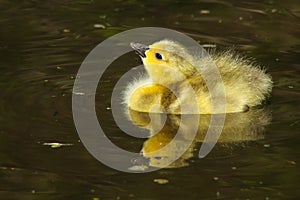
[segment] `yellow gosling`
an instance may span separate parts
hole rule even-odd
[[[192,96],[186,89],[187,85],[191,86],[195,93],[197,104],[199,108],[199,114],[215,114],[212,108],[211,95],[202,76],[199,71],[207,73],[209,78],[213,78],[215,74],[210,74],[210,69],[209,64],[212,60],[216,65],[224,85],[226,98],[226,113],[243,112],[254,106],[259,105],[269,96],[272,88],[272,81],[270,75],[266,74],[265,70],[245,58],[235,55],[231,51],[220,53],[211,53],[211,59],[194,57],[180,44],[176,42],[168,40],[163,40],[148,46],[137,43],[131,43],[132,48],[140,55],[147,72],[146,76],[140,77],[128,85],[124,95],[124,101],[130,109],[140,112],[145,112],[160,113],[165,112],[171,114],[196,114],[190,110],[185,112],[181,111],[179,97],[182,103],[190,103]],[[213,91],[218,93],[218,87],[216,86]],[[198,63],[199,66],[194,66],[190,63]],[[169,88],[176,91],[177,98],[174,93]]]

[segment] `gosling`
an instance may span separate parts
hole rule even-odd
[[[139,112],[154,113],[183,114],[211,114],[224,113],[245,112],[251,107],[259,105],[269,96],[273,85],[270,75],[266,74],[265,70],[255,64],[250,60],[234,54],[230,51],[219,53],[212,52],[209,57],[201,58],[191,55],[187,49],[182,45],[177,42],[165,39],[157,42],[149,46],[137,43],[130,43],[131,47],[139,54],[146,70],[147,74],[137,78],[127,86],[122,99],[129,109]],[[204,72],[207,77],[214,77],[211,71],[211,66],[208,64],[212,62],[215,64],[220,75],[224,87],[225,97],[225,110],[212,109],[216,105],[212,103],[211,90],[218,94],[218,83],[209,88],[204,78],[200,72]],[[187,110],[181,109],[181,104],[184,103],[188,104],[192,97],[193,97],[199,110]],[[193,95],[186,90],[187,85],[193,89]],[[194,66],[196,62],[198,66]]]

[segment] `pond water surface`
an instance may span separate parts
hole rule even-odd
[[[119,0],[85,1],[15,1],[1,0],[0,5],[0,169],[0,199],[167,199],[296,199],[300,197],[299,167],[300,83],[300,2],[291,0],[281,1],[175,1],[167,0],[155,1]],[[170,28],[186,34],[202,44],[216,45],[217,49],[233,48],[244,56],[252,57],[272,75],[274,82],[272,94],[263,113],[254,113],[251,118],[235,116],[230,123],[238,122],[236,132],[241,134],[234,137],[227,131],[208,156],[202,159],[197,156],[203,138],[200,132],[186,156],[168,168],[152,172],[139,174],[119,172],[104,165],[91,156],[81,142],[74,125],[72,114],[72,88],[76,74],[82,62],[88,53],[103,40],[117,33],[134,28],[148,26]],[[114,63],[106,72],[100,83],[96,97],[97,115],[102,116],[100,123],[108,137],[116,144],[125,149],[136,152],[156,140],[137,139],[129,136],[117,127],[111,115],[110,104],[111,93],[115,83],[125,72],[140,63],[139,58],[133,53],[125,56],[122,61]],[[133,114],[134,119],[141,123],[146,118]],[[46,145],[53,142],[67,145],[59,147]],[[163,132],[161,137],[166,138],[172,137]],[[239,124],[241,118],[250,120]]]

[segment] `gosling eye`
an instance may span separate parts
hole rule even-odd
[[[163,60],[163,58],[161,54],[159,53],[155,53],[155,56],[157,60]]]

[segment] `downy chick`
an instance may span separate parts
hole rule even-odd
[[[203,58],[191,55],[182,45],[176,42],[168,40],[163,40],[148,46],[137,43],[131,43],[131,47],[140,55],[148,75],[140,77],[128,85],[124,95],[124,101],[130,109],[140,112],[147,112],[160,113],[165,112],[171,114],[215,114],[220,112],[213,109],[211,96],[211,92],[217,94],[221,92],[217,82],[213,80],[215,76],[211,70],[211,62],[214,62],[220,75],[225,91],[225,113],[242,112],[247,110],[251,107],[261,104],[270,93],[272,88],[272,81],[270,75],[266,74],[265,71],[248,60],[233,54],[232,52],[214,53],[208,57]],[[188,104],[194,97],[198,107],[198,111],[190,110],[182,110],[180,104],[184,103]],[[207,78],[211,79],[214,85],[208,89],[206,82],[201,74],[205,74]],[[186,92],[187,84],[193,89],[195,95]]]

